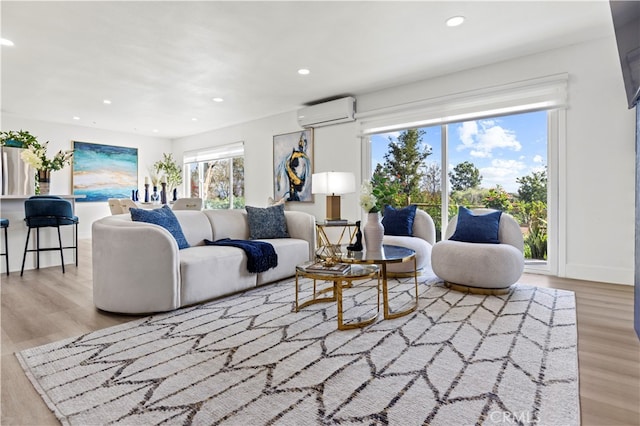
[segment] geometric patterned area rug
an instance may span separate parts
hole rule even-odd
[[[102,424],[151,425],[159,424],[230,425],[373,425],[491,425],[495,424],[580,425],[575,302],[573,292],[519,285],[501,296],[467,294],[448,289],[440,283],[421,283],[418,310],[394,320],[379,319],[367,328],[340,331],[336,328],[336,303],[314,304],[294,312],[294,280],[287,280],[193,307],[149,317],[16,353],[19,361],[38,392],[63,424],[76,425]],[[375,307],[375,282],[357,284],[345,291],[345,314],[363,315]],[[393,280],[392,301],[398,301],[411,292],[413,281]]]

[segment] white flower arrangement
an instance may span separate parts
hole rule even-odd
[[[48,141],[44,145],[36,144],[30,145],[23,150],[21,154],[21,159],[27,164],[38,170],[56,171],[62,169],[72,161],[73,155],[73,150],[60,151],[54,155],[51,159],[47,158],[47,149]]]
[[[379,212],[379,208],[377,204],[378,200],[376,196],[373,193],[373,189],[372,185],[370,181],[367,181],[362,184],[360,198],[360,204],[364,210],[370,213],[375,213]]]
[[[28,149],[24,149],[20,155],[22,160],[27,164],[37,170],[41,170],[43,163],[41,157],[35,152],[30,148]]]

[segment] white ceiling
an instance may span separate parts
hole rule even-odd
[[[286,2],[186,1],[37,2],[4,0],[0,3],[1,35],[15,43],[13,47],[1,46],[1,112],[41,120],[171,138],[186,136],[295,109],[323,99],[361,94],[613,34],[608,1],[485,2],[309,1]],[[461,27],[449,28],[444,25],[446,18],[462,14],[468,19]],[[309,76],[297,75],[298,68],[310,68]],[[212,102],[213,97],[224,97],[223,103]]]

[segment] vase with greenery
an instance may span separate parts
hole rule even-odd
[[[365,247],[368,252],[380,252],[382,249],[382,241],[384,234],[384,228],[380,220],[380,211],[383,206],[380,204],[382,199],[381,194],[376,195],[376,189],[370,181],[362,183],[360,199],[360,203],[362,207],[368,214],[366,223],[362,229],[364,236]]]
[[[60,150],[51,158],[47,158],[47,150],[49,141],[42,143],[38,142],[37,138],[26,131],[21,130],[19,131],[6,131],[0,132],[0,145],[22,146],[23,150],[21,154],[21,160],[36,170],[35,179],[35,194],[48,194],[49,190],[49,186],[50,172],[60,170],[71,163],[73,156],[73,150]]]
[[[171,153],[163,153],[163,159],[154,163],[154,169],[156,176],[162,179],[166,179],[167,192],[170,193],[181,184],[183,180],[182,169],[174,159]]]

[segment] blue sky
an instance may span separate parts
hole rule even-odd
[[[470,161],[478,168],[483,177],[481,187],[492,188],[499,184],[509,192],[517,192],[518,185],[515,179],[543,169],[547,163],[547,111],[541,111],[451,124],[449,124],[449,171],[458,164],[464,161]],[[372,171],[378,163],[383,163],[389,139],[391,136],[395,141],[400,132],[371,135]],[[432,154],[427,158],[426,163],[441,162],[441,126],[426,127],[422,142],[432,147]]]

